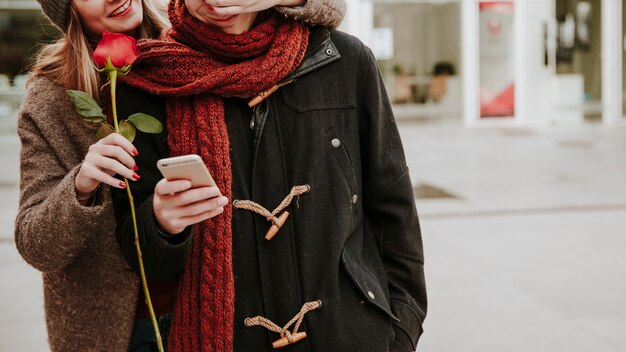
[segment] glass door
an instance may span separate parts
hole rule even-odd
[[[515,68],[514,3],[510,1],[480,1],[479,6],[479,82],[480,115],[481,119],[496,118],[515,118]]]
[[[389,96],[393,104],[395,116],[401,118],[438,119],[448,118],[460,120],[462,115],[462,88],[460,71],[461,51],[461,17],[459,0],[374,0],[373,14],[372,49],[381,69]]]
[[[556,53],[555,104],[552,110],[557,111],[563,121],[574,121],[601,122],[603,113],[602,74],[602,10],[601,6],[602,0],[556,0],[556,19],[557,23],[556,34]]]
[[[623,109],[623,116],[626,121],[626,4],[622,4],[622,44],[623,42],[622,51],[622,85],[623,93],[622,91]]]

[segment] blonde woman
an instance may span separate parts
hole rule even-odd
[[[43,274],[46,318],[50,348],[54,351],[136,351],[151,350],[153,336],[145,336],[146,331],[140,329],[137,312],[144,304],[139,292],[138,278],[126,264],[115,239],[114,230],[115,225],[109,187],[122,188],[127,186],[112,176],[119,174],[131,180],[139,180],[139,172],[133,158],[139,153],[131,143],[115,133],[99,141],[95,136],[98,126],[84,122],[75,112],[65,93],[66,89],[83,90],[99,101],[101,79],[93,68],[91,57],[93,50],[103,31],[128,33],[139,39],[158,37],[167,26],[148,0],[39,0],[44,13],[65,33],[58,41],[43,48],[32,68],[31,77],[18,121],[18,133],[22,142],[21,159],[20,203],[15,229],[16,246],[24,259]],[[336,26],[342,19],[345,6],[342,0],[309,0],[304,6],[278,9],[283,14],[326,26]],[[302,6],[303,0],[212,0],[205,3],[219,16],[229,16],[279,5]],[[166,329],[166,315],[160,319]]]

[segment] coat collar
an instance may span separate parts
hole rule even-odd
[[[303,60],[299,67],[283,79],[282,82],[284,82],[292,80],[302,76],[316,69],[331,63],[340,59],[341,56],[331,39],[329,30],[322,27],[312,28],[309,40],[309,44]]]

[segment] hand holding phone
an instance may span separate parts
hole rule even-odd
[[[221,193],[200,157],[196,155],[183,156],[158,160],[157,166],[165,178],[158,182],[156,186],[153,201],[153,207],[155,216],[162,229],[171,234],[179,234],[187,227],[218,215],[222,213],[229,200],[225,197]]]

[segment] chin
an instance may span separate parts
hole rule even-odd
[[[134,17],[128,19],[123,22],[119,23],[115,23],[111,25],[109,30],[106,30],[111,32],[126,33],[132,32],[134,31],[141,26],[143,19],[142,17]]]

